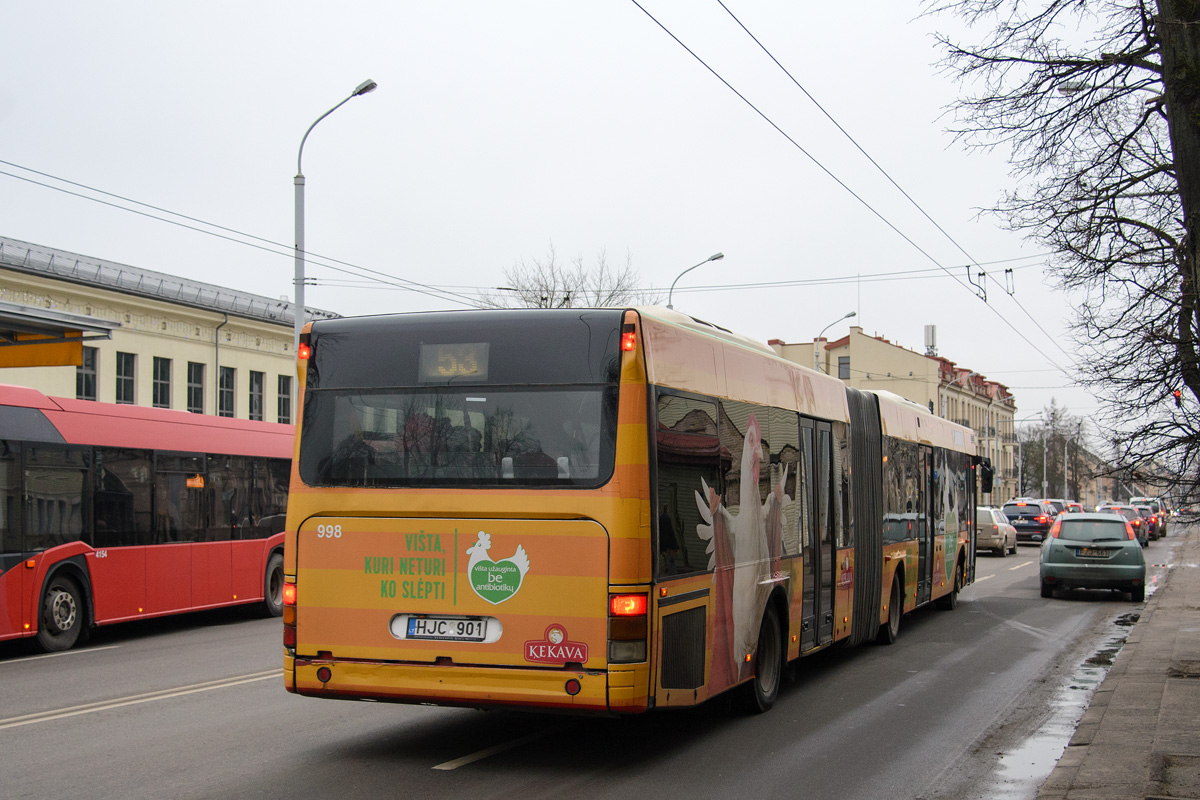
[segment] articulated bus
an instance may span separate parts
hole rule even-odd
[[[406,314],[315,321],[306,329],[298,355],[303,395],[285,533],[284,678],[288,691],[313,697],[620,714],[694,705],[734,688],[752,710],[772,706],[787,662],[839,644],[896,640],[902,614],[932,602],[953,609],[960,590],[974,579],[974,500],[978,466],[973,433],[895,395],[850,390],[841,381],[782,359],[764,345],[664,308],[501,310]]]
[[[295,436],[293,426],[215,417],[178,411],[50,397],[27,387],[0,386],[0,640],[30,637],[50,652],[70,648],[94,626],[238,604],[261,604],[264,613],[278,616],[282,610],[283,523]]]

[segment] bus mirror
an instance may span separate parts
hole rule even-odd
[[[982,458],[980,462],[979,470],[980,488],[981,493],[987,494],[993,492],[993,486],[994,472],[989,458]]]

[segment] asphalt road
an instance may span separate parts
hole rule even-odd
[[[5,797],[172,798],[257,797],[488,797],[512,793],[528,798],[572,796],[589,798],[758,796],[888,798],[1032,797],[1065,741],[1046,736],[1047,723],[1083,710],[1087,689],[1077,670],[1085,658],[1112,645],[1114,621],[1141,608],[1119,595],[1082,591],[1048,601],[1038,596],[1036,547],[1022,545],[1018,557],[979,556],[978,582],[964,591],[956,611],[923,610],[905,617],[897,644],[833,651],[802,660],[771,713],[752,717],[731,711],[720,700],[698,709],[626,719],[598,719],[318,700],[296,697],[282,689],[279,622],[232,611],[118,626],[98,631],[83,647],[61,654],[37,655],[26,645],[0,644],[0,789]],[[1149,561],[1168,563],[1172,539],[1150,543]],[[1052,755],[1022,762],[1031,742]],[[1071,691],[1084,700],[1073,713]]]

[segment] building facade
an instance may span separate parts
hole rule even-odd
[[[1014,424],[1016,413],[1015,399],[1007,387],[939,356],[919,353],[892,343],[883,337],[865,335],[861,327],[853,326],[847,336],[833,341],[820,340],[812,343],[789,343],[774,338],[767,343],[785,359],[835,375],[856,389],[891,392],[926,407],[936,415],[959,423],[976,431],[978,452],[991,460],[995,474],[993,491],[978,498],[981,504],[998,506],[1017,495],[1017,443]]]
[[[247,419],[295,423],[296,383],[292,303],[6,238],[0,236],[0,300],[23,308],[56,310],[117,324],[109,339],[85,342],[81,365],[45,367],[10,367],[0,370],[0,382],[28,386],[52,396],[159,407]],[[321,310],[308,309],[309,319],[338,316]]]

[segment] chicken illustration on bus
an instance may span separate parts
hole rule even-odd
[[[491,604],[496,605],[514,596],[520,588],[524,578],[530,567],[529,559],[523,547],[518,543],[515,553],[510,557],[495,561],[490,557],[491,537],[484,531],[479,531],[477,540],[465,551],[470,557],[467,567],[470,585],[478,596]]]
[[[719,493],[701,478],[701,490],[696,491],[696,501],[703,523],[697,526],[698,537],[708,541],[709,569],[713,570],[715,613],[714,631],[713,684],[729,687],[743,678],[750,668],[743,655],[755,652],[759,631],[758,622],[775,577],[782,547],[784,508],[795,501],[783,492],[788,473],[785,466],[780,481],[772,485],[764,503],[760,501],[759,490],[762,461],[760,424],[753,412],[748,419],[741,461],[739,505],[736,517],[725,505]]]

